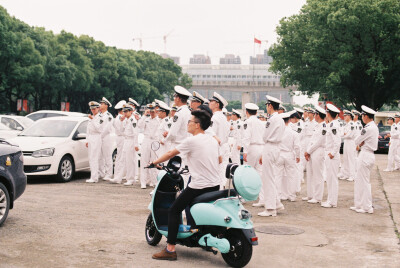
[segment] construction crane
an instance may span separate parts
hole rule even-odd
[[[164,46],[164,52],[166,55],[167,51],[167,47],[166,49],[167,43],[167,37],[171,36],[170,35],[174,30],[173,28],[169,33],[163,36]]]
[[[174,30],[174,29],[168,33],[162,36],[144,37],[143,38],[141,34],[139,37],[136,37],[132,38],[132,42],[139,41],[139,47],[141,51],[143,48],[143,40],[158,39],[162,39],[164,43],[164,53],[166,53],[167,39],[171,34]]]

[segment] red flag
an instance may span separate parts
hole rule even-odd
[[[254,43],[257,43],[261,45],[261,40],[259,40],[256,38],[254,38]]]

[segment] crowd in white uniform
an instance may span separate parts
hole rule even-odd
[[[362,105],[362,112],[344,110],[344,125],[338,121],[340,110],[331,104],[327,104],[326,110],[320,107],[300,109],[286,112],[280,100],[267,95],[266,109],[268,116],[258,114],[259,108],[256,104],[250,103],[245,104],[245,115],[234,108],[231,113],[226,112],[227,101],[215,91],[213,97],[208,100],[195,91],[191,93],[181,86],[176,85],[173,108],[159,100],[147,106],[142,117],[136,111],[138,104],[135,100],[121,101],[114,108],[119,112],[115,120],[107,110],[112,105],[105,97],[99,102],[91,101],[89,105],[92,112],[87,132],[91,177],[87,182],[94,183],[100,178],[115,183],[121,183],[125,179],[125,185],[133,185],[137,179],[143,189],[156,184],[156,170],[143,168],[148,163],[177,146],[190,135],[187,131],[187,125],[191,115],[190,110],[202,109],[212,115],[212,123],[205,133],[217,139],[219,146],[219,167],[220,189],[226,188],[225,168],[229,161],[240,164],[243,151],[243,163],[252,166],[259,172],[262,179],[262,185],[258,202],[252,206],[265,208],[258,216],[276,216],[278,211],[285,208],[281,200],[295,201],[304,180],[304,171],[306,171],[306,196],[301,199],[312,204],[319,204],[326,208],[334,208],[338,206],[339,179],[354,181],[354,206],[349,208],[360,213],[373,213],[370,178],[370,172],[375,160],[373,151],[377,150],[379,130],[373,120],[376,111]],[[390,134],[389,161],[387,171],[392,171],[400,168],[400,114],[389,120],[392,127]],[[112,167],[112,148],[111,133],[115,131],[117,146],[114,173]],[[144,136],[141,146],[140,173],[138,168],[139,132]],[[340,148],[342,138],[344,142],[342,166],[340,159]],[[159,141],[160,149],[155,151],[151,148],[154,141]],[[325,180],[327,184],[327,194],[326,201],[322,203],[324,192]],[[364,126],[359,120],[361,115]],[[182,160],[185,166],[185,155]]]

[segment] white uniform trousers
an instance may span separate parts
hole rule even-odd
[[[102,138],[102,140],[101,151],[99,161],[99,172],[101,177],[105,177],[112,178],[113,174],[113,161],[112,157],[113,151],[113,140],[111,136],[112,135],[107,135]]]
[[[375,157],[373,152],[367,151],[361,151],[359,155],[357,160],[358,166],[354,183],[354,206],[358,209],[362,209],[366,211],[370,210],[372,207],[372,197],[370,179],[370,172],[374,165],[375,161]]]
[[[240,161],[240,148],[238,151],[237,147],[238,145],[234,142],[232,147],[231,156],[232,163],[235,163],[239,165],[241,164]]]
[[[350,178],[354,179],[355,178],[356,168],[355,170],[356,164],[356,159],[354,156],[354,151],[356,150],[356,146],[354,140],[350,139],[344,139],[343,156],[343,163],[341,169],[341,175],[346,178]]]
[[[156,160],[156,156],[154,152],[151,148],[152,139],[151,141],[150,139],[146,138],[145,137],[141,146],[140,175],[140,182],[142,187],[146,187],[146,184],[152,185],[156,185],[157,181],[156,175],[157,173],[157,169],[144,169],[150,162]]]
[[[116,137],[117,149],[117,153],[115,162],[114,173],[114,180],[117,182],[121,182],[126,173],[125,164],[125,159],[123,154],[124,144],[124,140],[125,140],[124,136],[118,136]]]
[[[100,134],[92,134],[88,136],[88,150],[89,164],[91,172],[90,179],[97,182],[99,178],[99,161],[101,150],[101,145],[102,141],[101,136]]]
[[[399,159],[395,159],[398,154],[400,149],[399,146],[399,139],[391,139],[388,154],[388,163],[387,168],[388,170],[392,170],[398,168],[400,163],[398,163]],[[400,157],[400,154],[399,155]]]
[[[295,157],[293,152],[281,151],[276,165],[276,172],[275,177],[277,189],[278,197],[281,199],[288,199],[294,200],[296,197],[297,179],[296,175],[297,173],[296,162]]]
[[[260,201],[263,196],[265,207],[267,209],[275,209],[282,206],[281,202],[278,196],[274,177],[276,172],[276,164],[278,160],[280,151],[278,144],[268,143],[264,145],[262,156],[262,192],[260,192]]]
[[[225,177],[226,168],[229,162],[229,145],[227,142],[220,147],[220,156],[222,156],[222,163],[219,164],[219,176],[221,180],[220,185],[220,189],[222,190],[225,188],[227,180],[226,175]]]
[[[314,199],[318,201],[322,201],[324,190],[324,178],[323,174],[325,169],[325,148],[318,148],[311,154],[309,164],[308,162],[309,168],[308,166],[307,174],[310,170],[310,181],[307,180],[307,183],[310,183],[310,190],[307,184],[307,197]]]
[[[254,144],[249,146],[247,154],[247,162],[242,163],[245,165],[248,165],[256,169],[261,177],[262,173],[262,167],[259,162],[262,156],[263,146],[263,145]],[[259,197],[259,203],[264,203],[264,196],[262,192],[262,185],[261,187]]]
[[[137,153],[134,146],[135,142],[133,137],[129,137],[124,139],[124,143],[122,153],[123,151],[123,157],[125,162],[126,178],[127,182],[133,182],[135,178],[138,169],[137,162]]]
[[[311,136],[304,136],[302,139],[300,146],[300,162],[302,166],[302,169],[303,173],[301,174],[302,176],[302,180],[304,179],[304,171],[306,171],[307,166],[307,162],[305,158],[304,154],[311,139]]]
[[[328,192],[327,201],[330,205],[337,206],[338,196],[338,176],[340,161],[340,155],[338,152],[335,157],[331,160],[328,155],[324,156],[326,157],[326,179]]]

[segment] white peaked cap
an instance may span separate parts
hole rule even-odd
[[[325,114],[326,116],[326,111],[321,107],[320,106],[316,106],[316,110],[318,113]]]
[[[245,108],[249,110],[253,110],[257,111],[259,108],[256,104],[252,103],[246,103],[245,106]]]
[[[340,111],[337,107],[332,104],[328,103],[327,106],[326,104],[327,110],[337,113],[340,113]]]
[[[126,101],[124,100],[119,101],[117,104],[116,104],[114,108],[117,109],[122,109],[124,104],[126,104]]]
[[[210,101],[213,100],[214,100],[223,104],[224,108],[225,107],[229,104],[228,103],[221,95],[216,92],[215,93],[214,91],[213,96],[210,100]]]
[[[278,99],[274,97],[267,95],[266,96],[267,101],[266,103],[272,102],[280,104],[282,104],[282,102]]]
[[[134,99],[130,98],[129,98],[128,101],[128,103],[130,103],[136,106],[137,108],[139,105]]]
[[[376,113],[377,112],[372,109],[364,105],[361,106],[362,111],[368,114],[370,114],[375,115]]]
[[[237,111],[239,110],[233,109],[232,108],[232,113],[239,115],[241,117],[242,116],[241,112]]]
[[[104,97],[103,97],[101,101],[100,102],[100,103],[104,103],[108,105],[110,107],[112,107],[111,103]]]
[[[299,113],[302,113],[303,115],[304,111],[305,110],[295,107],[294,107],[294,110]]]
[[[192,95],[187,89],[181,86],[178,86],[178,85],[174,87],[174,90],[177,94],[189,97],[193,96]]]

